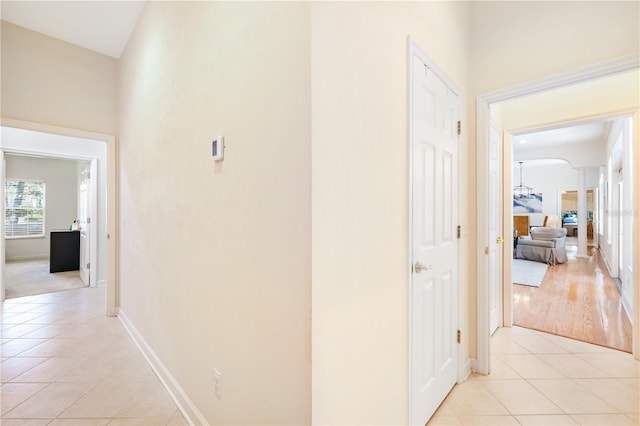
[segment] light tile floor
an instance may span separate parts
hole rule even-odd
[[[640,425],[640,363],[632,358],[630,354],[561,337],[522,328],[500,328],[492,339],[492,375],[486,376],[473,374],[464,384],[456,385],[427,425]]]
[[[82,288],[73,290],[5,300],[3,305],[0,340],[0,408],[2,425],[84,425],[186,425],[187,423],[117,318],[105,316],[105,301],[103,289]]]
[[[183,425],[187,424],[117,318],[104,317],[105,302],[103,289],[82,289],[6,300],[3,304],[0,341],[0,367],[1,425]],[[490,376],[473,375],[464,383],[455,387],[431,420],[428,425],[640,425],[640,362],[633,360],[629,354],[531,330],[516,327],[500,329],[492,339],[492,372]]]

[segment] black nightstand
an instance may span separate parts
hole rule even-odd
[[[80,231],[52,231],[50,235],[50,273],[66,271],[79,270],[80,246]]]

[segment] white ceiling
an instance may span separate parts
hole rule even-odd
[[[608,134],[611,127],[611,121],[597,121],[583,124],[549,130],[540,131],[522,134],[514,135],[513,140],[513,146],[514,154],[523,153],[530,150],[536,150],[545,149],[553,147],[565,147],[569,149],[579,149],[580,145],[606,144]]]
[[[55,38],[116,58],[120,57],[144,7],[146,1],[12,1],[2,0],[0,8],[2,20],[6,21]]]

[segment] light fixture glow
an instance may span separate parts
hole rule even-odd
[[[519,160],[520,168],[520,183],[518,186],[514,187],[514,191],[513,192],[514,198],[531,198],[532,196],[533,188],[523,185],[522,180],[522,166],[523,162]]]

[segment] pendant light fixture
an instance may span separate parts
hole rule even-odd
[[[533,190],[533,188],[527,186],[522,184],[522,166],[523,162],[519,160],[520,170],[520,183],[518,186],[514,187],[514,191],[513,192],[514,198],[531,198]]]

